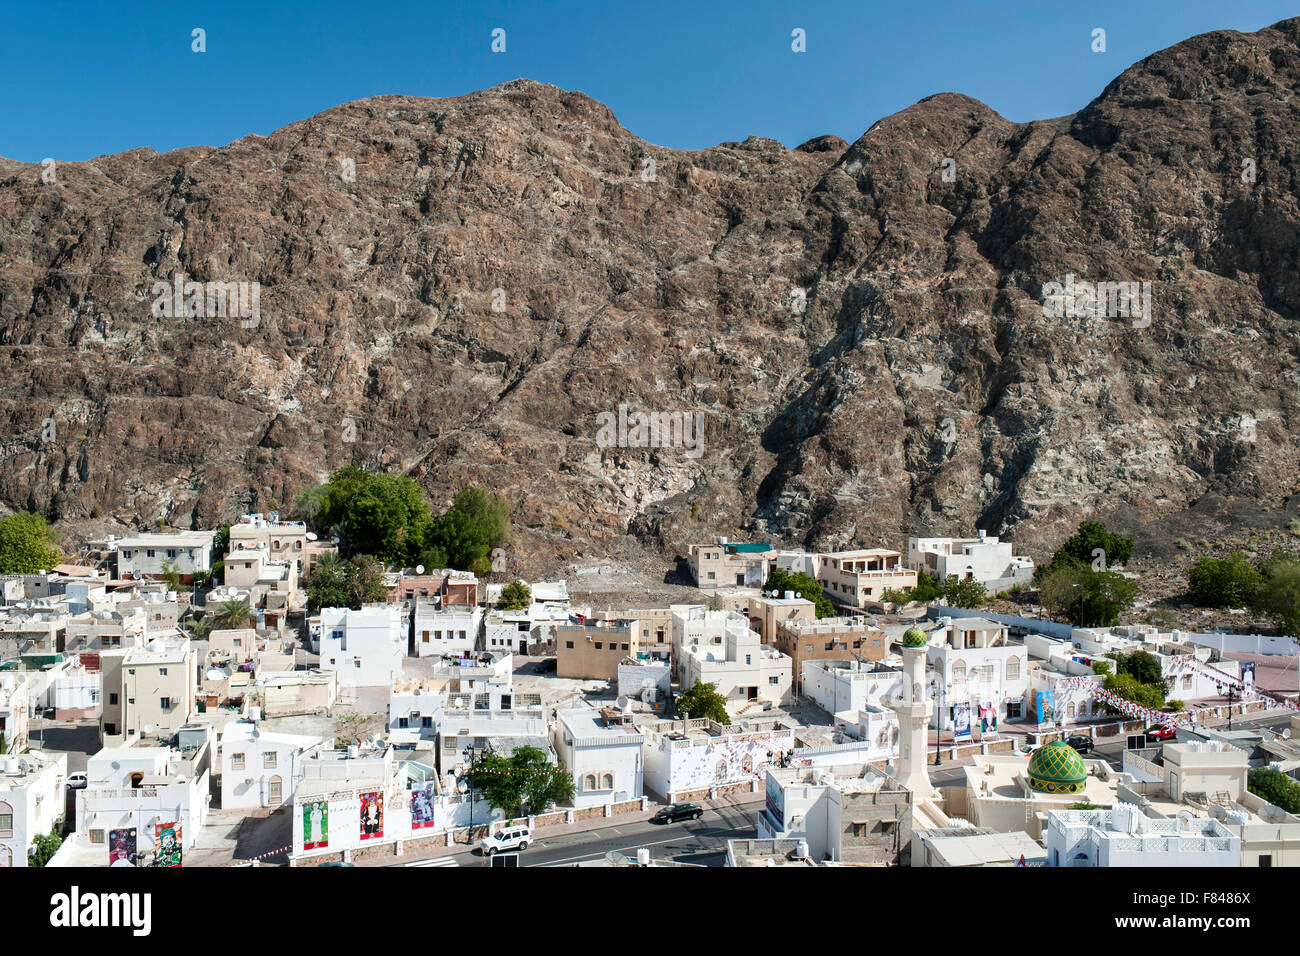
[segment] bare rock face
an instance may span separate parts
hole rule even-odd
[[[1091,514],[1167,518],[1207,492],[1274,500],[1296,491],[1300,276],[1298,258],[1300,18],[1248,35],[1223,31],[1194,38],[1132,66],[1076,116],[1017,125],[964,95],[939,94],[876,124],[851,146],[828,135],[791,150],[761,137],[697,152],[661,149],[626,132],[607,108],[583,95],[523,80],[455,99],[376,96],[219,149],[141,150],[57,167],[47,183],[41,166],[0,160],[1,501],[48,512],[76,532],[99,512],[122,523],[209,526],[242,510],[281,506],[349,460],[416,476],[439,502],[469,482],[514,498],[520,546],[540,566],[616,549],[623,534],[669,552],[706,535],[740,533],[818,547],[898,542],[904,532],[1008,531],[1032,550],[1053,545]],[[1102,314],[1050,315],[1043,285],[1074,281],[1150,283],[1150,322]],[[258,316],[194,315],[158,315],[156,286],[181,274],[194,283],[259,283]],[[636,412],[703,413],[702,449],[607,447],[602,419]]]

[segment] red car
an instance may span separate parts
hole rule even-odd
[[[1146,730],[1146,736],[1159,740],[1168,740],[1176,737],[1176,730],[1172,727],[1162,724],[1151,727]]]

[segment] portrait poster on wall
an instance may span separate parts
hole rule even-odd
[[[182,865],[182,826],[178,821],[155,824],[155,866],[178,867]]]
[[[135,857],[137,850],[136,828],[121,828],[110,830],[109,835],[109,866],[136,866]]]
[[[435,808],[436,786],[433,781],[421,783],[414,783],[411,792],[411,829],[417,829],[431,827],[435,824]]]
[[[328,847],[328,803],[322,799],[303,803],[303,850]]]
[[[383,800],[384,796],[382,792],[375,791],[360,793],[360,807],[361,829],[360,838],[363,840],[383,837]]]

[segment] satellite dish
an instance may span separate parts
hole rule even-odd
[[[143,728],[143,733],[147,736],[152,734],[154,729],[151,724],[146,724]]]
[[[416,573],[422,575],[425,570],[423,564],[417,565],[416,569]]]

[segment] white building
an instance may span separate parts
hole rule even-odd
[[[471,749],[481,754],[488,750],[508,756],[518,746],[532,746],[549,754],[552,749],[540,694],[515,694],[507,687],[489,684],[485,689],[470,693],[454,693],[447,696],[438,733],[439,737],[438,770],[444,774],[459,770],[468,764]]]
[[[67,756],[63,753],[56,754],[30,751],[22,754],[8,754],[0,759],[0,867],[26,867],[37,837],[49,834],[62,824],[65,814],[64,786],[67,774]]]
[[[168,533],[149,533],[118,539],[117,546],[118,578],[139,577],[160,577],[164,572],[164,562],[174,564],[179,574],[186,580],[195,574],[211,570],[211,556],[215,535],[215,531],[187,531]]]
[[[897,862],[905,849],[910,849],[911,795],[890,777],[867,764],[856,763],[830,767],[769,769],[766,774],[764,808],[757,814],[756,829],[758,839],[795,839],[807,842],[809,858],[816,861]]]
[[[979,728],[983,734],[995,732],[1007,716],[1008,701],[1022,702],[1026,692],[1028,652],[1023,644],[1009,642],[1006,625],[979,618],[943,618],[927,630],[927,657],[937,704],[936,720],[944,730],[955,730],[959,737]]]
[[[237,720],[227,724],[221,734],[222,809],[268,807],[275,808],[292,799],[294,787],[303,753],[322,743],[321,737],[289,734],[266,731],[254,720]]]
[[[426,679],[396,680],[391,686],[388,709],[389,739],[394,746],[433,749],[436,745],[444,711],[449,697],[458,694],[474,695],[474,699],[499,705],[504,701],[512,704],[512,654],[495,654],[491,661],[482,661],[477,658],[452,658],[444,666],[435,668]]]
[[[552,739],[559,763],[572,773],[575,783],[574,807],[579,808],[640,798],[643,794],[644,774],[642,747],[644,737],[631,722],[630,717],[615,710],[584,707],[558,711]]]
[[[320,669],[337,671],[341,687],[387,687],[400,675],[407,642],[402,625],[402,608],[396,605],[368,605],[358,610],[343,608],[322,608],[320,612]]]
[[[457,655],[471,653],[477,648],[484,615],[483,608],[454,605],[444,609],[428,601],[420,600],[416,603],[414,615],[414,654],[419,657]]]
[[[679,721],[657,721],[640,725],[645,738],[644,752],[645,784],[647,790],[671,802],[690,799],[722,789],[742,791],[763,778],[769,768],[792,753],[795,747],[795,730],[782,721],[748,721],[751,727],[723,726],[706,719]]]
[[[804,694],[824,710],[833,715],[853,714],[873,706],[884,706],[889,699],[897,695],[902,685],[902,668],[897,663],[827,660],[806,660],[802,662]]]
[[[1008,585],[1017,581],[1031,579],[1034,568],[1033,558],[1012,555],[1012,544],[980,531],[976,538],[926,537],[908,536],[908,567],[917,570],[923,570],[940,581],[950,577],[974,580],[984,584]]]
[[[87,759],[87,788],[76,791],[76,834],[67,839],[50,864],[60,866],[138,865],[126,856],[129,851],[153,858],[175,846],[182,856],[206,821],[210,799],[210,745],[206,740],[199,748],[187,754],[169,746],[154,746],[136,740],[105,749]]]
[[[673,611],[673,641],[682,689],[688,688],[699,682],[713,683],[726,699],[728,707],[739,710],[757,702],[786,703],[792,700],[792,662],[790,657],[762,644],[760,635],[749,627],[745,616],[729,611],[709,611],[699,608],[686,608]]]
[[[1109,810],[1049,810],[1047,831],[1048,865],[1056,867],[1240,867],[1240,836],[1220,821],[1183,811],[1176,819],[1149,818],[1137,805],[1120,802]]]

